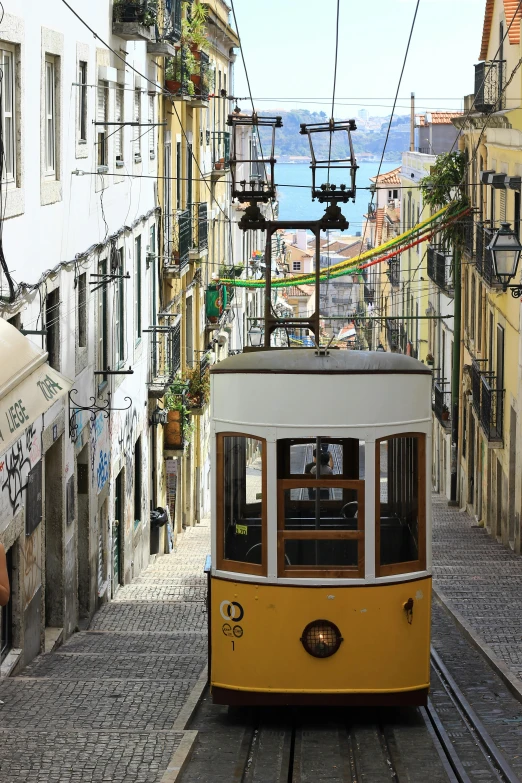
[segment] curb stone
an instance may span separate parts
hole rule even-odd
[[[162,777],[159,783],[176,783],[180,778],[182,772],[189,760],[199,732],[195,730],[186,730],[186,727],[189,723],[200,702],[208,682],[208,670],[206,665],[196,683],[172,727],[172,731],[183,731],[183,736],[181,742],[171,758],[167,768]]]
[[[514,675],[503,661],[499,659],[493,651],[480,637],[461,613],[451,607],[451,601],[438,589],[433,586],[433,594],[438,602],[446,612],[453,620],[465,636],[493,669],[502,680],[508,689],[516,699],[522,703],[522,681]]]

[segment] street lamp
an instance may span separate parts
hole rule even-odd
[[[522,250],[522,245],[516,233],[511,228],[509,223],[503,221],[500,228],[495,234],[487,249],[491,252],[493,265],[493,270],[496,277],[501,284],[504,293],[509,286],[509,282],[516,274],[520,257]]]
[[[168,412],[166,409],[162,409],[157,405],[151,415],[150,424],[154,426],[159,425],[166,425],[168,421]]]
[[[249,330],[248,334],[250,343],[251,346],[257,348],[261,347],[263,340],[263,331],[258,325],[253,325]]]

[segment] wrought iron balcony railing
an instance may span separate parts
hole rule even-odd
[[[365,302],[374,304],[375,299],[375,289],[368,286],[368,285],[364,284],[364,298]]]
[[[149,395],[153,397],[161,397],[172,383],[181,366],[181,349],[180,345],[181,335],[181,314],[159,314],[158,323],[146,330],[150,335],[150,362]]]
[[[449,383],[440,379],[435,379],[433,386],[433,411],[441,424],[445,427],[451,426],[451,391],[448,389]]]
[[[201,202],[191,204],[192,218],[192,250],[200,252],[208,248],[208,207],[206,202]]]
[[[212,164],[212,171],[227,171],[230,167],[230,132],[222,131],[210,132],[210,137]]]
[[[501,60],[491,60],[493,61],[482,62],[475,65],[475,99],[474,104],[477,111],[485,113],[490,113],[499,111],[505,108],[505,100],[503,92],[505,77],[505,61]]]
[[[474,251],[474,235],[475,235],[473,219],[471,215],[464,218],[463,232],[464,236],[464,249],[467,254],[472,258]]]
[[[494,277],[493,262],[491,252],[487,249],[494,236],[495,228],[488,224],[477,222],[476,227],[475,264],[478,271],[486,283],[491,287],[496,287],[498,284]]]
[[[472,363],[471,372],[473,407],[479,419],[483,430],[489,441],[502,441],[503,431],[503,419],[504,389],[497,388],[497,379],[495,374],[486,370],[487,361],[474,359]]]
[[[164,266],[164,270],[167,274],[180,273],[188,265],[190,251],[192,244],[192,223],[190,209],[180,211],[174,216],[173,225],[173,236],[169,243],[169,258],[165,260]]]
[[[210,66],[210,59],[207,53],[199,50],[191,52],[185,43],[176,53],[166,70],[165,87],[171,94],[192,101],[201,101],[205,104],[209,99],[209,94],[214,90],[214,72]]]
[[[394,257],[388,261],[388,269],[386,273],[388,275],[390,282],[392,286],[400,286],[400,258]]]
[[[453,266],[453,262],[452,255],[442,249],[434,247],[429,247],[427,254],[427,269],[428,277],[443,290],[449,293],[454,289],[453,276],[452,272]]]
[[[481,377],[481,395],[480,418],[481,425],[489,441],[502,441],[503,433],[503,412],[504,390],[495,388],[497,381],[496,377],[492,374],[483,374]]]

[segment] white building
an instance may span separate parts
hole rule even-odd
[[[0,483],[0,538],[8,549],[14,577],[11,626],[3,645],[23,651],[9,656],[9,664],[24,663],[89,620],[99,603],[108,599],[147,564],[150,550],[149,442],[153,433],[148,421],[154,400],[149,401],[149,327],[157,296],[156,265],[148,262],[156,248],[158,232],[156,184],[156,62],[144,39],[152,28],[118,25],[124,37],[114,36],[110,4],[105,0],[76,4],[85,24],[62,3],[4,0],[4,15],[0,25],[4,158],[2,243],[5,262],[1,277],[1,316],[30,334],[25,338],[48,353],[48,364],[73,382],[70,402],[66,395],[35,420],[0,459],[4,477],[12,465],[18,472]],[[37,462],[42,463],[30,481],[28,477]]]

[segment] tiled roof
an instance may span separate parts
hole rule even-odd
[[[452,124],[451,122],[452,118],[460,116],[464,113],[460,111],[456,112],[430,112],[423,115],[417,115],[417,127],[423,127],[429,124]]]
[[[522,7],[519,8],[519,0],[503,0],[506,25],[509,27],[516,13],[516,17],[515,22],[510,26],[508,37],[510,45],[520,44],[520,21],[522,17]],[[493,18],[495,0],[486,0],[486,4],[482,42],[479,58],[481,60],[487,60],[488,48]]]
[[[378,184],[393,185],[401,185],[400,172],[401,174],[401,166],[391,171],[371,178],[369,180]]]

